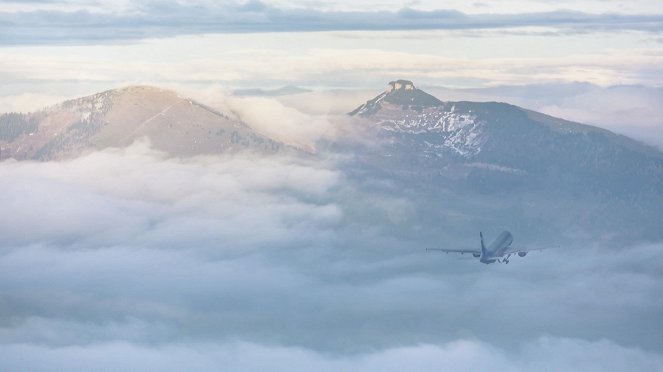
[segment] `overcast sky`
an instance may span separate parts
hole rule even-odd
[[[364,86],[395,76],[405,75],[424,84],[470,87],[505,84],[581,81],[602,85],[635,84],[662,86],[663,5],[657,1],[503,1],[495,2],[431,1],[400,2],[396,1],[257,1],[245,2],[223,1],[54,1],[4,1],[0,15],[0,67],[3,80],[10,82],[29,80],[61,80],[85,82],[196,82],[218,81],[233,85],[295,83],[306,85]]]

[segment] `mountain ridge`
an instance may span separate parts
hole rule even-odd
[[[417,88],[408,80],[398,80],[389,82],[386,90],[347,114],[351,116],[366,118],[375,123],[380,129],[389,132],[417,135],[428,133],[439,133],[443,138],[430,146],[445,149],[462,156],[469,157],[478,155],[482,143],[485,139],[485,126],[489,124],[494,125],[501,120],[504,123],[507,119],[491,114],[497,111],[504,112],[509,111],[508,116],[512,118],[520,112],[528,116],[532,124],[538,124],[560,133],[588,134],[595,133],[606,136],[614,142],[647,155],[663,159],[663,152],[651,146],[626,136],[615,133],[609,130],[591,125],[579,123],[548,115],[503,102],[442,101]],[[434,99],[425,98],[429,96]]]
[[[662,239],[663,235],[659,222],[663,216],[663,152],[641,142],[596,126],[571,122],[502,102],[445,101],[429,106],[390,103],[389,88],[349,113],[354,123],[362,128],[373,141],[370,146],[358,145],[339,146],[339,150],[351,153],[356,161],[346,164],[348,176],[362,183],[374,185],[376,190],[399,196],[405,194],[417,199],[415,223],[432,231],[472,226],[477,229],[486,224],[496,225],[515,230],[522,236],[558,238],[564,236],[586,237],[590,243],[603,238],[602,243],[618,245],[635,238]]]
[[[430,227],[429,231],[434,234],[440,221],[457,225],[494,223],[518,228],[521,234],[622,234],[623,241],[635,236],[655,239],[663,237],[659,222],[663,216],[663,158],[660,152],[636,141],[597,127],[568,121],[500,102],[443,101],[430,98],[407,80],[390,82],[387,90],[363,105],[364,111],[354,110],[349,119],[342,122],[351,133],[345,143],[342,136],[323,138],[314,159],[335,158],[337,168],[359,189],[399,197],[412,197],[416,205],[412,223]],[[288,145],[260,134],[241,121],[168,90],[147,86],[129,86],[67,101],[29,114],[0,114],[0,156],[4,159],[60,160],[108,147],[124,147],[141,137],[148,137],[153,147],[174,156],[248,152],[264,155],[278,154],[289,149]],[[351,134],[361,134],[359,142]]]
[[[102,149],[108,147],[123,147],[142,137],[148,137],[155,148],[177,156],[246,151],[265,153],[274,153],[284,149],[284,145],[255,131],[247,125],[207,106],[168,90],[150,86],[139,85],[108,90],[87,96],[68,100],[36,112],[0,117],[0,158],[12,157],[16,159],[49,160],[75,157],[85,151]],[[23,122],[23,128],[31,128],[15,135],[16,130],[8,131],[9,118],[14,122]]]
[[[6,158],[50,160],[75,156],[85,149],[125,146],[141,136],[150,137],[157,148],[176,155],[187,155],[248,150],[275,152],[287,146],[214,109],[166,89],[144,85],[135,85],[104,91],[84,97],[72,99],[28,114],[12,113],[0,114],[0,158]],[[537,126],[543,126],[552,132],[546,136],[571,134],[603,136],[618,145],[654,158],[663,158],[663,153],[640,142],[598,127],[569,121],[501,102],[442,101],[418,88],[410,80],[395,80],[388,83],[386,90],[348,114],[373,123],[385,135],[396,135],[418,137],[413,146],[428,156],[457,156],[481,162],[487,160],[480,155],[493,138],[507,132],[516,139],[521,135],[511,127],[518,126],[526,128],[521,121],[527,121],[530,131]],[[496,165],[513,168],[505,163]],[[212,141],[211,136],[222,137]]]

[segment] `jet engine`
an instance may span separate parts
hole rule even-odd
[[[521,257],[522,257],[526,256],[527,252],[518,252],[518,256]]]
[[[473,253],[473,257],[478,258],[480,257],[480,253]]]

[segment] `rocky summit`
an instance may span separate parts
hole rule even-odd
[[[405,80],[397,80],[389,82],[387,88],[384,92],[353,110],[349,115],[369,116],[383,109],[392,106],[404,109],[421,110],[425,108],[441,106],[443,102],[431,95],[417,88],[411,81]]]

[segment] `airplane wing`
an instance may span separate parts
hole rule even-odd
[[[430,248],[425,249],[428,251],[439,251],[447,253],[458,253],[465,254],[463,253],[474,254],[481,254],[481,251],[476,249],[450,249]]]
[[[560,246],[550,246],[548,247],[542,247],[526,248],[522,248],[512,247],[503,254],[505,255],[512,254],[525,253],[535,251],[540,251],[551,248],[556,248]]]

